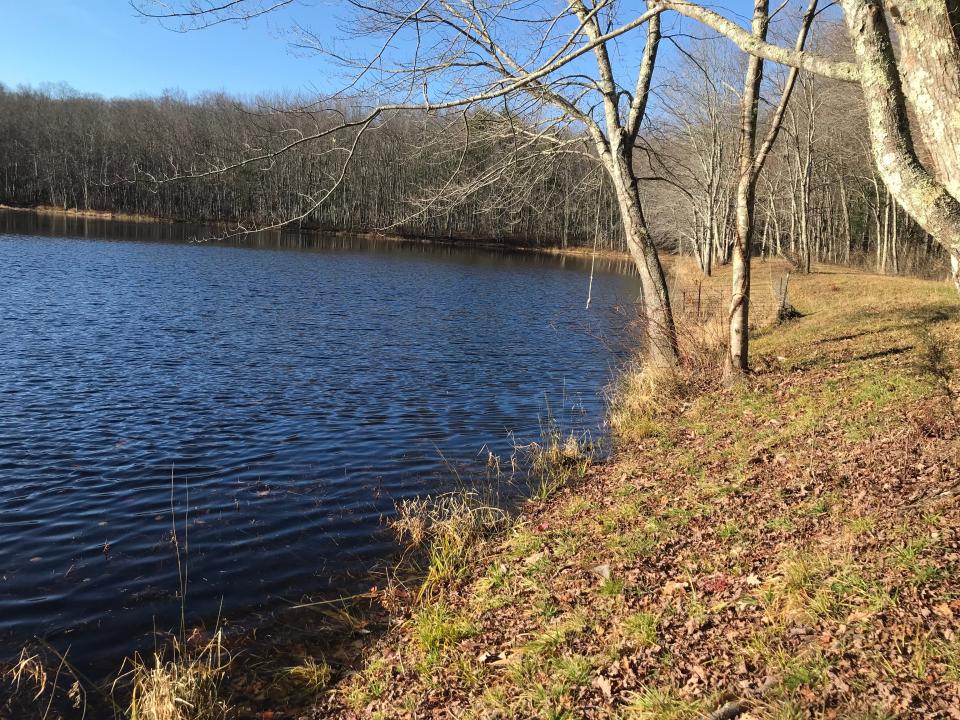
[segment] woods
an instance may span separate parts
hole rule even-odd
[[[47,205],[88,210],[107,210],[168,218],[266,225],[301,214],[311,190],[324,185],[340,168],[337,140],[235,172],[173,183],[156,183],[155,178],[217,165],[256,148],[272,149],[290,135],[338,123],[338,109],[295,118],[282,111],[287,101],[263,99],[259,107],[217,94],[190,100],[172,94],[158,99],[108,100],[60,90],[0,91],[0,163],[2,167],[2,203],[21,206]],[[402,117],[379,126],[365,138],[340,187],[302,225],[328,230],[384,231],[449,238],[475,238],[561,246],[593,242],[595,203],[584,206],[575,199],[583,192],[596,199],[596,178],[588,164],[571,157],[541,169],[535,185],[521,178],[476,188],[455,205],[424,210],[432,180],[450,173],[454,163],[444,148],[451,135],[463,133],[460,118]],[[474,177],[481,177],[497,150],[475,132],[465,166]],[[611,242],[615,211],[607,202],[601,215],[604,243]]]
[[[956,85],[960,79],[960,47],[956,33],[957,4],[947,1],[905,2],[870,0],[847,0],[841,3],[854,62],[838,61],[825,56],[787,49],[752,36],[734,23],[707,8],[689,2],[668,2],[669,8],[704,23],[729,38],[746,52],[845,82],[857,83],[862,91],[872,158],[885,186],[904,210],[950,254],[954,279],[957,283],[960,261],[957,239],[960,220],[960,207],[953,187],[958,146],[953,140],[958,121]],[[894,50],[887,13],[896,26],[899,56]],[[914,141],[917,136],[923,140],[928,155],[922,160]]]

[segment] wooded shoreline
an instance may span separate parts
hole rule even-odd
[[[624,251],[607,248],[594,249],[582,246],[570,247],[516,244],[512,242],[468,237],[451,238],[370,231],[351,231],[329,230],[306,226],[291,226],[280,231],[274,230],[260,231],[274,233],[297,233],[309,236],[326,236],[391,241],[400,243],[433,244],[493,250],[504,250],[570,257],[594,257],[605,260],[630,261],[629,255]],[[98,220],[152,224],[197,224],[223,228],[225,232],[230,232],[227,225],[207,222],[197,223],[188,219],[173,218],[108,211],[85,210],[76,208],[62,208],[48,205],[28,206],[14,206],[0,203],[0,212],[10,212],[84,220]]]

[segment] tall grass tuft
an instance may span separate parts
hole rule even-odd
[[[173,638],[168,653],[157,651],[149,661],[138,654],[125,662],[125,669],[114,684],[115,692],[118,684],[129,684],[130,694],[128,713],[131,720],[223,720],[229,716],[229,706],[220,694],[220,686],[230,662],[222,643],[222,634],[219,630],[204,645],[194,648]]]
[[[35,693],[32,697],[34,701],[39,700],[47,689],[49,677],[46,667],[38,654],[32,653],[26,648],[22,648],[19,660],[3,672],[3,678],[11,683],[18,692],[30,685]]]
[[[549,418],[541,430],[541,440],[524,445],[515,445],[511,466],[524,468],[528,492],[532,499],[540,501],[547,499],[560,489],[583,478],[593,463],[595,447],[586,434],[578,434],[572,431],[565,435],[555,420]]]
[[[397,515],[390,524],[398,539],[416,549],[424,549],[426,554],[426,571],[419,593],[419,599],[429,595],[446,582],[460,577],[466,569],[474,551],[481,542],[506,526],[508,517],[505,511],[482,501],[476,492],[460,491],[440,495],[414,498],[401,501],[397,506]]]
[[[43,720],[68,717],[86,717],[88,708],[86,687],[92,686],[61,653],[41,639],[37,639],[37,647],[24,646],[18,660],[9,664],[0,664],[0,718],[36,719]],[[81,684],[81,677],[87,686]]]
[[[177,526],[174,471],[171,467],[170,486],[171,540],[175,550],[180,590],[180,637],[173,636],[164,648],[155,650],[149,661],[138,653],[125,660],[112,687],[113,695],[122,687],[129,695],[128,715],[133,720],[222,720],[229,715],[230,708],[220,695],[220,686],[230,662],[219,627],[206,641],[196,642],[197,635],[186,636],[186,602],[188,586],[189,550],[189,485],[185,480],[186,505],[183,522],[183,542],[182,549]]]
[[[486,540],[505,531],[510,526],[511,516],[499,493],[504,482],[521,487],[525,484],[526,496],[535,500],[544,500],[561,488],[584,477],[592,464],[596,448],[587,434],[565,433],[548,409],[546,421],[541,423],[540,440],[524,445],[515,443],[508,461],[488,451],[485,479],[468,488],[454,467],[449,467],[461,489],[434,496],[423,496],[402,500],[396,506],[396,516],[388,522],[399,543],[408,549],[398,563],[422,578],[416,599],[421,602],[445,584],[462,576]]]
[[[624,440],[637,440],[660,435],[664,428],[664,420],[681,411],[696,397],[720,384],[728,344],[729,294],[726,284],[729,279],[721,276],[705,277],[688,258],[680,258],[670,267],[670,281],[679,358],[678,366],[671,368],[645,367],[639,360],[632,365],[625,367],[608,391],[609,421],[614,432]],[[755,298],[751,299],[752,327],[775,316],[776,304],[771,300],[763,304]]]
[[[671,369],[651,369],[638,364],[632,367],[625,368],[608,390],[608,420],[613,431],[621,440],[636,441],[658,436],[664,431],[663,418],[678,410],[680,406],[696,394],[696,387],[691,373],[681,368]]]

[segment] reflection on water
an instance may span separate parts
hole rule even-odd
[[[287,234],[249,239],[241,244],[193,244],[184,242],[205,232],[193,226],[106,222],[0,212],[0,541],[6,549],[0,576],[0,656],[37,633],[84,661],[95,662],[128,650],[153,629],[176,625],[179,611],[177,568],[171,537],[171,505],[189,529],[189,611],[193,616],[239,618],[305,592],[338,591],[393,551],[381,520],[399,498],[448,487],[451,462],[463,476],[482,466],[486,448],[507,455],[512,442],[537,438],[546,403],[563,422],[597,431],[603,413],[602,390],[614,366],[619,317],[610,307],[635,300],[636,282],[614,265],[598,261],[592,309],[584,310],[590,260],[435,245]]]

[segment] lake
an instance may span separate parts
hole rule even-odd
[[[584,309],[591,260],[441,245],[279,234],[231,244],[186,242],[205,230],[187,226],[66,219],[0,212],[0,518],[0,657],[14,654],[33,636],[43,637],[81,663],[109,663],[150,641],[151,631],[177,627],[180,611],[178,562],[171,536],[174,518],[188,573],[187,621],[239,620],[310,593],[335,594],[364,586],[364,575],[390,559],[396,548],[384,523],[399,498],[448,490],[455,481],[483,482],[487,451],[509,457],[513,444],[537,440],[548,415],[574,431],[603,434],[604,389],[621,357],[623,316],[615,306],[634,303],[640,287],[622,263],[597,263],[591,310]]]

